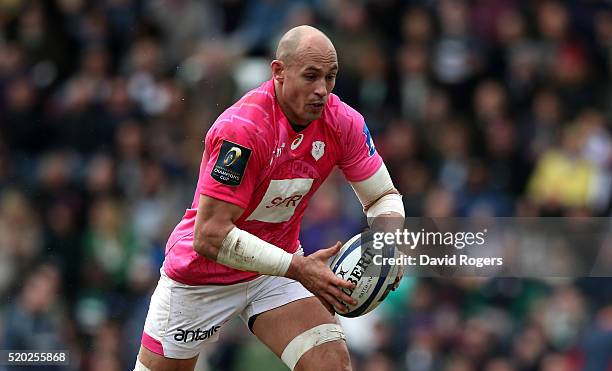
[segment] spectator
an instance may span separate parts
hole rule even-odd
[[[337,46],[340,66],[335,93],[363,113],[410,215],[446,218],[466,216],[611,216],[612,152],[612,14],[608,6],[594,2],[578,5],[558,0],[531,1],[487,0],[284,1],[104,0],[0,1],[0,298],[0,341],[6,349],[71,349],[71,370],[112,370],[132,367],[151,288],[155,285],[171,223],[191,201],[194,170],[199,166],[203,138],[214,118],[251,82],[266,76],[250,72],[286,27],[308,22],[324,28]],[[430,279],[411,277],[382,306],[375,322],[351,318],[351,327],[373,329],[351,348],[357,370],[472,370],[499,371],[607,369],[612,365],[609,278],[565,279],[562,283],[545,279]],[[341,188],[336,174],[320,191],[303,223],[301,240],[306,250],[349,238],[365,225],[357,216],[361,207],[349,190]],[[244,333],[235,332],[202,357],[200,367],[227,370],[279,366],[273,356],[251,346]],[[564,240],[567,254],[548,258],[551,263],[576,266],[573,243]],[[530,246],[529,234],[511,240],[519,248]]]

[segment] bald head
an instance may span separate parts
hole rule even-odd
[[[329,38],[316,28],[309,26],[298,26],[288,31],[281,39],[277,48],[276,59],[271,62],[271,67],[277,101],[290,122],[295,125],[304,126],[321,117],[327,101],[335,84],[336,76],[339,68],[335,49]]]
[[[306,25],[301,25],[291,29],[284,34],[279,42],[276,52],[276,59],[282,61],[286,64],[291,64],[297,59],[298,59],[306,46],[316,47],[324,49],[326,48],[335,54],[335,49],[329,38],[322,32],[316,28]]]

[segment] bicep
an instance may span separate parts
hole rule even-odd
[[[196,223],[210,220],[211,221],[232,223],[243,213],[244,209],[237,205],[224,201],[205,195],[200,195],[197,215],[196,218]]]
[[[198,247],[202,246],[204,249],[212,247],[218,249],[221,245],[225,237],[234,226],[234,223],[244,211],[243,207],[205,195],[200,195],[198,210],[196,216],[194,232],[194,238]]]

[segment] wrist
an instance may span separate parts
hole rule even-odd
[[[293,255],[289,267],[286,272],[285,277],[298,281],[300,281],[301,273],[301,269],[303,266],[303,261],[305,257],[298,255]]]

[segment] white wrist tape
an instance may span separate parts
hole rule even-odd
[[[405,213],[401,195],[395,193],[391,194],[388,194],[380,198],[377,202],[370,206],[367,212],[367,218],[373,218],[390,212],[394,212],[399,214],[403,217],[405,217]]]
[[[293,370],[301,357],[310,349],[324,343],[336,340],[345,340],[346,338],[342,328],[337,324],[322,324],[307,330],[294,338],[286,347],[282,353],[281,358],[286,365],[292,370]]]
[[[236,269],[256,272],[267,275],[282,276],[287,272],[292,259],[292,255],[278,247],[267,242],[251,234],[236,227],[233,227],[223,241],[217,257],[217,262]]]

